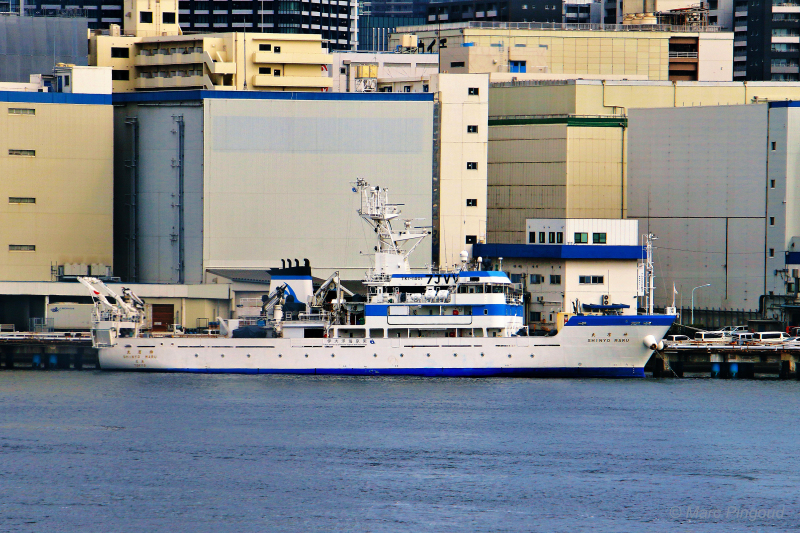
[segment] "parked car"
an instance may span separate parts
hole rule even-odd
[[[692,340],[688,337],[689,336],[684,335],[667,335],[664,340],[668,342],[683,342]]]
[[[762,343],[767,343],[771,344],[776,343],[783,343],[792,337],[784,332],[779,332],[773,331],[771,332],[758,332],[754,333],[754,341]]]

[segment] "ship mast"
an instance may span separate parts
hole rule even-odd
[[[378,245],[375,249],[375,259],[372,275],[387,276],[393,274],[410,273],[408,257],[428,234],[426,231],[411,227],[411,220],[404,220],[404,231],[394,231],[392,227],[392,221],[400,216],[399,204],[389,204],[388,199],[388,189],[377,186],[370,186],[364,179],[358,179],[353,190],[361,193],[361,207],[357,212],[374,230],[378,239]],[[402,247],[408,243],[412,244],[407,250]]]

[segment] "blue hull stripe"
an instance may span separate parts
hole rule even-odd
[[[568,321],[566,326],[575,327],[609,326],[638,325],[643,325],[647,323],[654,326],[669,326],[674,323],[677,317],[673,315],[573,315]]]
[[[144,369],[153,372],[183,372],[220,374],[224,373],[241,374],[300,374],[307,375],[398,376],[455,377],[538,377],[544,378],[551,377],[557,378],[574,377],[599,378],[641,378],[645,376],[643,368],[623,367],[599,368],[567,367],[559,368],[459,368],[363,369],[221,369]],[[132,369],[131,371],[139,372],[143,369]]]

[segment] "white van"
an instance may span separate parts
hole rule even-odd
[[[766,343],[780,343],[784,342],[790,338],[788,334],[784,332],[757,332],[753,334],[753,340],[757,342]]]
[[[740,345],[746,343],[752,342],[754,339],[754,334],[748,331],[738,331],[733,333],[732,334],[732,340],[733,344],[738,344]]]
[[[719,331],[704,331],[700,332],[696,332],[694,339],[697,341],[721,341],[725,336],[723,332]]]

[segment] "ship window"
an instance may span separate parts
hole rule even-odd
[[[769,256],[770,258],[774,258],[775,257],[775,253],[774,248],[770,248],[769,251]]]
[[[769,217],[769,225],[771,226],[775,226],[775,217]]]
[[[173,12],[163,12],[162,15],[162,22],[165,24],[175,24],[176,22],[176,14]]]
[[[476,244],[477,242],[477,236],[475,235],[466,235],[465,243],[468,244]]]
[[[15,115],[35,115],[35,109],[29,108],[9,108],[8,110],[8,114]]]
[[[281,47],[279,46],[275,46],[274,49],[274,53],[281,53]]]
[[[35,150],[10,149],[8,151],[8,155],[13,156],[20,156],[35,157]]]
[[[468,90],[468,95],[479,95],[479,88],[477,87],[469,87]]]
[[[550,244],[554,244],[555,242],[555,232],[549,232],[549,242]]]
[[[540,244],[544,244],[545,242],[545,232],[539,232],[539,242]]]
[[[478,126],[476,125],[468,125],[467,129],[467,133],[478,133]]]
[[[36,202],[36,198],[32,197],[9,197],[9,203],[12,204],[35,204]]]
[[[488,315],[488,309],[484,308],[484,315]]]
[[[274,71],[274,75],[275,77],[279,77],[281,75],[281,71],[279,69],[275,69]]]
[[[9,247],[9,251],[35,251],[35,245],[20,245],[10,244]]]
[[[588,243],[588,233],[582,233],[576,232],[574,235],[574,240],[575,244],[586,243]]]

